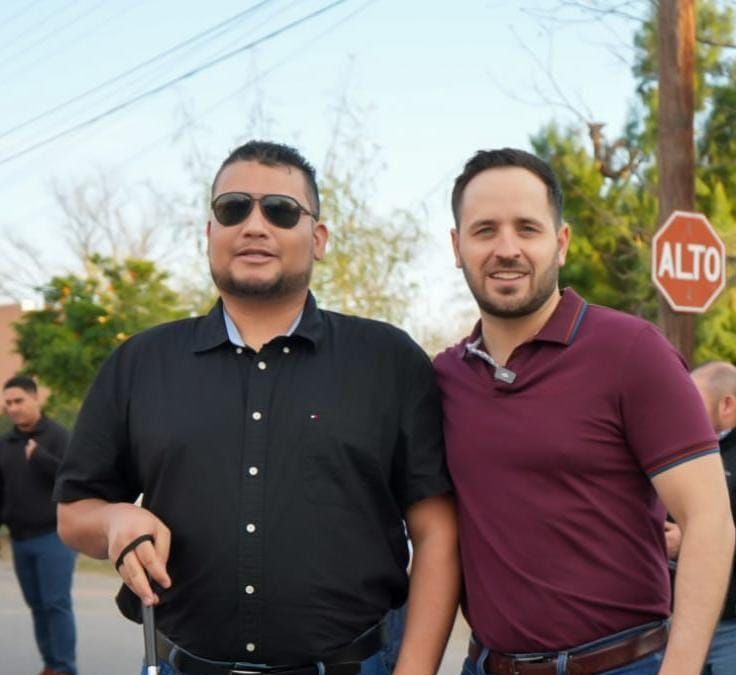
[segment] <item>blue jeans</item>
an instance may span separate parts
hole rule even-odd
[[[25,600],[32,612],[35,638],[45,666],[54,670],[72,675],[77,675],[75,658],[76,636],[75,622],[72,608],[71,589],[76,554],[61,541],[56,533],[52,533],[23,540],[11,540],[15,572]]]
[[[708,675],[733,675],[736,671],[736,619],[729,619],[720,622],[716,630],[706,662],[706,666],[704,673]]]
[[[557,675],[568,675],[567,664],[568,656],[573,653],[583,653],[615,642],[658,625],[655,623],[625,631],[578,646],[566,652],[558,652],[557,657]],[[598,675],[657,675],[664,655],[664,650],[660,650],[643,658],[614,669],[602,672]],[[470,658],[466,658],[462,670],[462,675],[487,675],[483,666],[490,651],[484,648],[477,662],[473,662]],[[555,656],[555,654],[543,654],[547,656]]]
[[[389,640],[382,650],[365,660],[362,664],[358,675],[391,675],[395,665],[403,636],[406,612],[406,606],[390,611],[386,618],[389,629]],[[165,661],[160,661],[160,675],[187,675],[176,671],[171,664]],[[146,675],[144,666],[140,675]]]
[[[404,631],[406,616],[406,604],[403,607],[390,611],[386,618],[388,625],[388,640],[381,651],[369,658],[363,661],[359,675],[391,675],[396,664]]]

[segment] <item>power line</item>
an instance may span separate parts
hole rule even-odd
[[[3,59],[3,65],[7,65],[17,58],[30,51],[34,51],[41,45],[52,37],[56,38],[63,31],[69,28],[96,11],[104,4],[104,0],[99,0],[91,9],[87,9],[80,13],[74,16],[65,23],[59,26],[52,26],[34,42],[24,42],[23,47]]]
[[[62,14],[78,0],[71,0],[59,9],[52,12],[34,23],[33,28],[37,29],[47,23],[56,16]],[[0,52],[6,51],[9,46],[12,46],[21,39],[26,40],[28,37],[27,30],[24,29],[16,35],[14,40],[5,41],[0,48]]]
[[[1,159],[0,165],[6,164],[35,150],[102,120],[170,87],[239,54],[249,50],[290,30],[348,1],[346,0],[335,0],[335,1],[317,10],[239,48],[206,63],[141,94],[111,108],[106,111],[73,126]]]
[[[319,40],[331,33],[355,17],[377,0],[366,0],[363,4],[322,31],[313,36],[305,43],[301,44],[289,53],[281,60],[264,71],[258,73],[228,95],[217,100],[207,107],[201,113],[182,124],[173,132],[168,132],[148,144],[114,166],[116,170],[121,168],[143,156],[171,136],[175,137],[179,135],[186,129],[219,108],[225,103],[231,100],[253,85],[262,80],[290,61],[295,55],[303,53],[304,46]]]
[[[153,85],[163,77],[169,77],[171,69],[167,63],[165,73],[162,69],[163,63],[151,73],[146,72],[129,84],[128,93],[124,93],[122,86],[105,98],[111,98],[118,93],[124,98],[133,96]],[[217,39],[219,49],[215,50],[210,58],[215,58],[228,52],[243,41],[244,36],[238,35],[224,44],[222,37],[235,26],[226,26],[214,33],[208,38],[208,42]],[[292,0],[286,4],[276,9],[255,25],[247,23],[248,35],[252,35],[273,24],[276,17],[291,9],[306,0]],[[177,66],[183,64],[185,57],[192,55],[208,43],[190,46],[184,53],[178,56]],[[161,73],[161,77],[155,72],[157,70]]]
[[[2,23],[6,28],[9,23],[24,15],[29,10],[33,8],[33,6],[37,5],[42,0],[35,0],[22,8],[17,12],[6,19],[2,19]]]
[[[0,133],[0,140],[5,137],[55,113],[81,100],[162,59],[216,31],[231,23],[239,20],[274,0],[262,0],[255,5],[241,12],[162,52],[124,72],[117,75],[81,93],[74,96],[51,108]]]
[[[164,142],[171,138],[175,138],[186,129],[221,107],[225,103],[255,84],[267,77],[290,61],[294,57],[303,53],[304,47],[319,41],[336,30],[362,12],[378,0],[367,0],[351,12],[297,46],[282,59],[267,69],[255,75],[233,92],[211,104],[195,117],[182,124],[173,132],[168,132],[152,141],[119,162],[111,165],[113,170],[117,171],[136,161]],[[20,220],[33,220],[47,208],[51,205],[51,200],[46,197],[41,206],[35,204],[33,208],[23,213]]]
[[[99,21],[91,26],[80,36],[71,35],[71,40],[67,40],[56,46],[56,48],[41,54],[34,60],[21,66],[22,76],[26,77],[33,68],[42,63],[47,66],[49,58],[63,51],[71,42],[78,42],[89,34],[104,26],[144,1],[145,0],[130,0],[125,5],[118,8],[113,14],[104,17]],[[18,73],[12,71],[0,81],[0,85],[4,84],[12,80]]]

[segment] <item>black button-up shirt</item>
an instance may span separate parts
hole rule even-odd
[[[144,504],[173,531],[169,570],[173,584],[157,609],[157,627],[181,647],[209,659],[289,665],[313,660],[351,641],[407,598],[407,547],[402,519],[411,503],[451,490],[444,463],[439,399],[429,359],[405,333],[386,324],[319,310],[310,294],[301,321],[292,335],[276,337],[258,352],[228,342],[220,303],[206,316],[163,325],[136,336],[121,346],[102,368],[85,401],[57,483],[56,499],[65,502],[94,497],[112,501],[133,501],[142,491]],[[118,602],[125,615],[134,619],[138,603],[130,591],[123,587]]]
[[[15,427],[0,439],[0,524],[6,523],[12,538],[19,540],[43,535],[56,531],[56,506],[52,499],[55,475],[68,442],[69,435],[66,429],[46,416],[42,416],[34,429],[26,432]],[[31,438],[38,444],[29,459],[26,458],[25,447]]]

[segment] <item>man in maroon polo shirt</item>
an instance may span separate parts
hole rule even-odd
[[[437,357],[435,364],[443,394],[445,431],[450,467],[457,490],[466,594],[463,608],[474,632],[465,669],[468,675],[583,675],[600,672],[619,675],[699,675],[721,607],[730,568],[734,537],[725,480],[716,438],[682,359],[655,327],[642,320],[607,308],[591,306],[572,289],[559,290],[558,277],[568,250],[571,229],[562,220],[562,192],[552,171],[541,159],[517,149],[481,151],[468,161],[453,190],[452,203],[456,227],[451,233],[456,262],[479,306],[481,317],[471,335]],[[673,613],[668,639],[670,596],[663,524],[668,510],[684,531]]]

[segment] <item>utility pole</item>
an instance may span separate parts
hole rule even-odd
[[[695,33],[696,13],[695,0],[662,0],[658,4],[659,114],[658,129],[659,215],[660,227],[674,210],[693,211],[695,204],[694,90],[695,86]],[[682,354],[688,364],[692,365],[695,343],[696,315],[674,312],[660,293],[658,322],[667,337]]]

